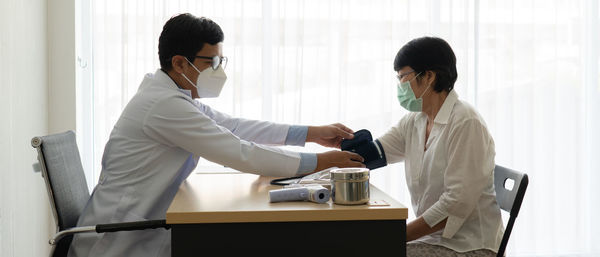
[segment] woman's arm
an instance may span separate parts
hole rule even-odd
[[[408,128],[406,128],[413,125],[411,124],[409,125],[407,124],[414,116],[409,114],[404,116],[398,123],[396,126],[392,127],[382,136],[377,139],[381,144],[384,150],[387,164],[391,164],[403,161],[406,151],[406,135]]]
[[[426,235],[428,235],[443,229],[446,224],[447,218],[443,220],[437,224],[432,227],[429,226],[421,216],[415,220],[410,222],[407,226],[407,242],[415,240]]]

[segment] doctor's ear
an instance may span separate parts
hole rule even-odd
[[[429,85],[433,85],[435,83],[437,75],[436,72],[430,70],[426,70],[424,75],[423,78],[426,84]]]
[[[171,58],[171,62],[172,68],[176,73],[183,73],[186,69],[188,65],[188,63],[184,56],[180,55],[176,55]]]

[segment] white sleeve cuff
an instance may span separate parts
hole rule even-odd
[[[450,215],[446,223],[445,227],[443,231],[442,237],[447,238],[452,238],[456,233],[462,226],[466,219],[464,218],[460,218],[456,216]]]
[[[447,217],[448,217],[448,213],[442,210],[441,209],[438,204],[435,204],[432,206],[424,212],[422,216],[425,221],[428,225],[430,227],[432,227],[436,225]]]
[[[435,226],[440,222],[447,218],[446,224],[442,236],[445,238],[452,238],[465,222],[466,218],[461,218],[457,216],[451,214],[443,208],[441,207],[439,202],[438,202],[425,211],[422,216],[426,223],[431,227]]]

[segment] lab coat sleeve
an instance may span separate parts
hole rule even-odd
[[[300,161],[299,153],[259,144],[240,139],[229,130],[219,125],[190,102],[182,97],[173,97],[164,99],[154,105],[144,119],[143,131],[151,138],[160,143],[173,147],[177,147],[206,159],[240,171],[269,176],[294,176],[298,170]]]
[[[396,163],[404,160],[405,153],[406,139],[406,123],[408,119],[408,114],[401,119],[397,125],[391,128],[382,136],[378,138],[385,152],[386,158],[388,164]]]
[[[207,105],[195,100],[198,106],[203,112],[207,116],[221,126],[226,128],[241,139],[261,144],[276,145],[285,145],[290,127],[289,125],[274,123],[275,122],[253,120],[240,118],[235,118],[214,109]],[[304,136],[304,141],[298,140],[287,140],[287,144],[304,146],[306,136]]]
[[[493,140],[484,125],[477,119],[470,119],[465,121],[454,130],[450,132],[448,147],[448,165],[444,174],[444,191],[437,202],[424,212],[422,216],[428,225],[432,227],[444,219],[448,217],[442,236],[446,238],[452,238],[477,205],[479,199],[482,195],[485,187],[493,177],[494,161],[495,152]]]

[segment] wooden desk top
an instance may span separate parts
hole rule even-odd
[[[341,205],[333,204],[332,200],[324,204],[319,204],[311,202],[289,202],[269,203],[269,190],[283,188],[279,186],[275,186],[268,184],[273,177],[262,177],[257,175],[241,173],[215,174],[200,174],[192,173],[180,187],[166,214],[167,224],[204,223],[266,222],[307,221],[362,220],[408,219],[408,209],[371,184],[370,189],[370,201],[383,201],[390,205],[385,206],[369,205]]]

